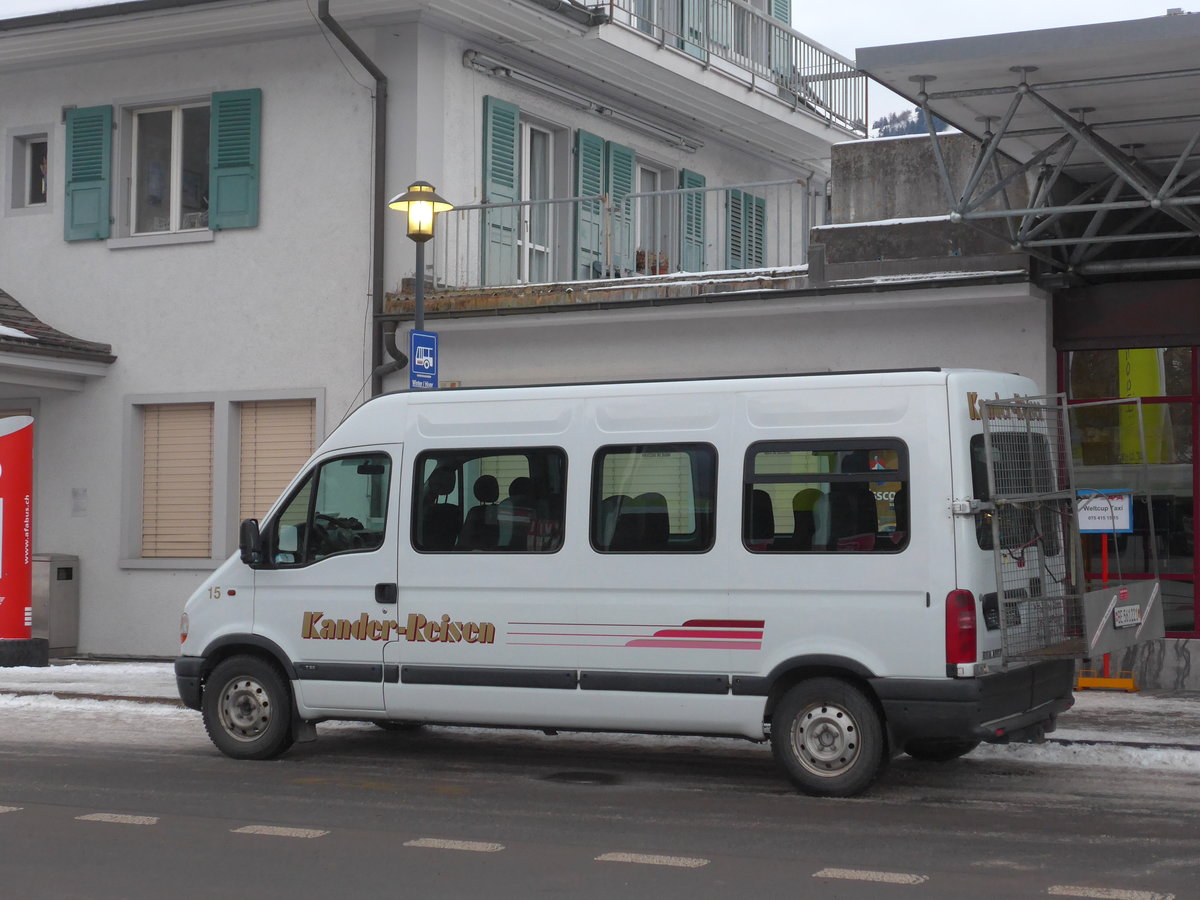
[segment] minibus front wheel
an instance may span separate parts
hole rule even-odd
[[[772,717],[771,740],[773,753],[798,789],[809,795],[843,797],[856,795],[864,791],[881,772],[888,759],[885,736],[879,713],[862,691],[847,681],[829,676],[802,680],[785,694]]]
[[[202,712],[206,731],[216,747],[231,758],[257,760],[273,758],[287,750],[293,742],[291,726],[291,699],[284,676],[274,665],[258,657],[247,655],[237,655],[221,662],[208,677],[202,700]]]

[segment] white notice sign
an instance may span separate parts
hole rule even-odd
[[[1132,533],[1132,495],[1128,492],[1114,491],[1080,490],[1078,494],[1077,516],[1080,533]]]

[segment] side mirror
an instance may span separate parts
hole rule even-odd
[[[262,564],[262,553],[261,538],[258,521],[254,519],[246,519],[241,522],[239,536],[240,557],[242,562],[252,567],[256,567]]]

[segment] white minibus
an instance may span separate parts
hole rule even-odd
[[[1032,396],[1037,386],[1024,377],[982,371],[917,370],[390,393],[365,402],[328,437],[263,519],[242,522],[240,550],[213,573],[185,604],[176,670],[179,692],[222,752],[239,759],[274,758],[328,719],[367,720],[389,728],[423,724],[728,736],[767,742],[797,788],[813,795],[846,796],[862,792],[897,754],[948,761],[985,742],[1040,740],[1073,701],[1074,655],[1007,658],[1001,627],[1020,613],[999,600],[994,552],[1021,553],[1021,587],[1003,589],[1002,598],[1053,593],[1040,571],[1070,550],[1064,523],[1027,515],[1014,536],[993,531],[981,399]],[[1031,468],[1026,451],[1009,470]]]

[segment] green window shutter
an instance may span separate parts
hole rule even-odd
[[[580,200],[576,202],[575,225],[575,250],[573,268],[575,278],[583,280],[595,278],[599,275],[601,255],[603,244],[604,214],[602,201],[596,200]],[[575,155],[575,197],[590,197],[604,193],[605,160],[605,142],[597,136],[581,130],[576,132]]]
[[[792,36],[786,31],[776,28],[771,28],[770,55],[770,65],[773,72],[784,79],[791,76],[793,67],[791,58]],[[791,5],[790,0],[770,0],[769,8],[771,16],[785,25],[791,27]]]
[[[727,191],[726,244],[726,268],[733,269],[762,268],[766,263],[766,210],[765,199],[735,189]]]
[[[626,202],[625,197],[634,191],[636,155],[632,149],[612,142],[605,142],[605,192],[608,196],[610,206],[613,211],[611,224],[612,236],[612,266],[616,274],[634,269],[635,250],[633,246],[635,210],[631,208],[632,201]]]
[[[209,229],[216,230],[258,226],[262,95],[259,88],[238,91],[219,92],[212,94],[209,166]]]
[[[689,54],[702,60],[707,60],[705,21],[708,10],[709,0],[681,0],[681,31],[682,39],[677,39],[677,46]]]
[[[519,139],[519,109],[516,105],[491,96],[484,96],[483,151],[483,203],[514,203],[520,199]],[[520,207],[512,206],[494,210],[484,210],[482,218],[483,234],[481,244],[484,285],[512,284],[517,282],[517,237]]]
[[[746,206],[746,260],[748,268],[763,268],[766,264],[766,204],[764,198],[750,195],[745,195],[747,201]]]
[[[745,228],[744,193],[739,190],[728,190],[726,197],[726,261],[725,268],[730,269],[738,269],[745,268]]]
[[[705,270],[705,194],[697,189],[695,192],[681,195],[680,260],[681,271],[698,272]],[[684,169],[680,171],[679,187],[686,190],[703,188],[707,184],[703,175]]]
[[[110,234],[111,161],[113,115],[111,105],[67,110],[66,129],[66,162],[64,237],[66,241],[107,239]]]

